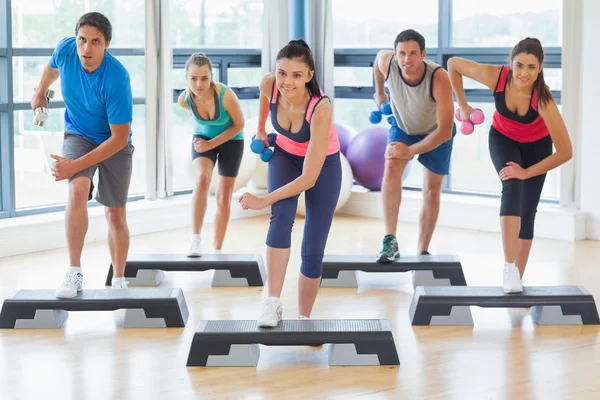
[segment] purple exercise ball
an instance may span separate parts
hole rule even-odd
[[[379,125],[368,128],[360,132],[353,138],[348,147],[345,155],[351,166],[354,178],[360,185],[368,189],[376,191],[380,191],[383,177],[385,162],[384,156],[388,137],[388,128]]]
[[[339,123],[334,123],[338,136],[340,144],[340,150],[343,155],[346,155],[348,146],[352,140],[356,135],[356,131],[346,125]]]
[[[388,130],[385,126],[373,126],[362,131],[356,135],[349,145],[347,150],[346,157],[351,166],[355,181],[365,188],[375,191],[380,191],[383,178],[385,163],[385,150],[387,146]],[[403,182],[411,172],[412,160],[410,160],[405,167],[402,177]]]

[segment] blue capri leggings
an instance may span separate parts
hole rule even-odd
[[[327,156],[319,176],[314,186],[305,192],[305,204],[306,212],[301,254],[302,261],[301,273],[307,277],[313,279],[319,278],[322,274],[322,262],[325,248],[335,209],[340,193],[342,175],[340,157],[339,152],[334,154]],[[291,233],[295,219],[299,195],[276,202],[272,205],[270,223],[266,243],[268,247],[285,249],[291,247]],[[289,183],[299,177],[302,173],[305,157],[293,155],[276,146],[274,153],[268,165],[268,189],[269,193]]]

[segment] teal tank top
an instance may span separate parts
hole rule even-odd
[[[227,88],[223,83],[219,96],[214,90],[214,101],[217,105],[214,119],[208,120],[201,118],[196,109],[191,97],[187,97],[186,100],[187,104],[193,115],[196,123],[194,129],[194,135],[207,137],[211,139],[221,134],[229,127],[233,124],[232,119],[223,106],[223,98]],[[230,140],[243,140],[244,138],[243,131],[242,131],[235,136]]]

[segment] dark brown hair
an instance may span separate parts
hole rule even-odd
[[[300,59],[307,65],[310,71],[315,71],[315,64],[312,52],[309,46],[304,40],[300,39],[301,40],[292,40],[277,53],[276,61],[282,58],[293,59]],[[321,90],[315,73],[313,73],[312,79],[306,83],[306,87],[311,97],[321,97]]]
[[[511,64],[515,57],[521,53],[532,54],[537,58],[541,66],[544,60],[544,51],[540,41],[538,39],[527,37],[519,42],[513,48],[510,55],[510,60]],[[553,100],[552,94],[544,79],[543,68],[539,73],[534,85],[535,88],[538,94],[538,103],[544,105]],[[507,82],[509,85],[512,80],[512,69],[508,72]]]

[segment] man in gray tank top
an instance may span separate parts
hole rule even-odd
[[[385,226],[385,235],[383,241],[383,248],[376,258],[383,263],[391,263],[400,256],[396,236],[397,223],[402,194],[402,174],[409,160],[418,154],[418,160],[425,168],[423,187],[423,203],[419,220],[420,227],[417,254],[429,254],[428,249],[436,224],[439,212],[441,188],[444,176],[448,174],[453,140],[456,130],[453,122],[454,114],[454,106],[451,86],[447,72],[437,64],[425,59],[425,37],[411,29],[402,32],[395,38],[394,51],[383,50],[378,53],[374,63],[374,73],[376,88],[375,100],[378,108],[384,101],[389,101],[399,129],[391,130],[385,154],[386,161],[382,186],[382,192]],[[390,93],[391,101],[384,90],[386,82]]]

